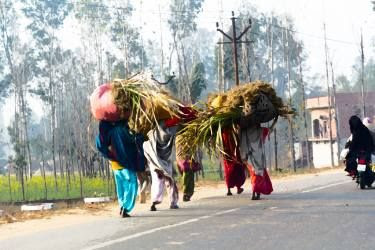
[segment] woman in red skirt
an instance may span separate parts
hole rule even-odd
[[[252,200],[260,200],[260,194],[269,195],[273,190],[272,183],[270,179],[266,169],[265,148],[264,146],[266,137],[269,135],[270,129],[261,127],[259,123],[258,125],[242,129],[241,130],[241,144],[240,148],[243,162],[246,162],[251,177],[252,191]]]
[[[245,182],[246,178],[245,173],[245,166],[241,159],[237,133],[231,128],[227,128],[222,131],[223,149],[224,149],[223,158],[224,169],[225,179],[228,191],[227,194],[228,196],[232,195],[231,190],[229,189],[236,187],[237,189],[237,195],[243,192],[242,186]]]

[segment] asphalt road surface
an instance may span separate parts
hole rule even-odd
[[[342,173],[297,180],[282,181],[274,184],[275,192],[261,201],[251,201],[249,192],[229,197],[223,196],[223,190],[217,193],[217,196],[181,204],[181,209],[175,210],[164,209],[156,212],[135,212],[131,218],[98,219],[94,222],[62,228],[50,231],[36,233],[0,241],[0,249],[83,249],[87,250],[100,249],[228,249],[289,249],[320,249],[375,249],[375,236],[373,231],[375,223],[375,190],[360,190]]]

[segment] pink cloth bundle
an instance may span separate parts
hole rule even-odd
[[[114,102],[114,99],[112,93],[112,85],[108,83],[99,86],[96,88],[90,97],[90,104],[92,115],[98,120],[112,121],[116,121],[120,120],[120,113],[117,107]]]
[[[193,160],[177,160],[177,163],[179,170],[181,173],[184,172],[191,170],[194,172],[201,170],[201,165],[197,162]]]

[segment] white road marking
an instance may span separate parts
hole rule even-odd
[[[234,212],[240,209],[241,208],[236,208],[232,209],[218,212],[213,214],[214,215],[207,215],[199,217],[185,221],[173,224],[160,227],[148,230],[142,232],[112,240],[111,240],[101,243],[82,249],[83,250],[94,250],[106,247],[113,245],[117,243],[123,242],[136,238],[146,235],[151,234],[156,232],[173,228],[188,224],[199,221],[205,219],[211,218],[215,216],[221,215]],[[331,187],[353,182],[350,180],[347,181],[339,182],[311,189],[303,191],[299,193],[307,193],[316,191],[324,189]],[[252,206],[258,204],[251,204]],[[271,208],[275,208],[277,207],[273,207]]]
[[[114,244],[126,241],[132,239],[164,230],[177,227],[195,222],[200,221],[198,220],[206,219],[219,215],[221,215],[233,212],[239,210],[239,208],[234,208],[236,209],[233,209],[222,211],[215,213],[212,215],[208,215],[199,217],[181,222],[156,228],[148,230],[142,232],[127,236],[97,244],[83,249],[84,250],[93,250],[102,248],[110,246]]]
[[[235,208],[233,209],[227,210],[215,213],[214,215],[220,215],[229,213],[239,210],[239,208]]]
[[[307,193],[316,191],[324,189],[331,187],[340,185],[345,184],[353,181],[351,180],[346,180],[348,181],[338,182],[340,183],[335,183],[319,187],[307,190],[302,191],[301,193]]]
[[[171,242],[167,242],[166,244],[173,245],[183,245],[184,243],[184,242],[170,241]]]

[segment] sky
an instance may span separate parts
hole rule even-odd
[[[360,55],[360,36],[362,28],[364,43],[365,58],[369,58],[370,55],[374,56],[374,50],[370,48],[375,36],[375,13],[372,9],[372,5],[370,0],[289,0],[252,0],[251,2],[258,6],[260,11],[280,13],[281,14],[287,14],[293,18],[298,32],[297,36],[303,41],[308,53],[308,64],[310,67],[311,74],[324,72],[324,65],[325,61],[324,50],[324,40],[323,23],[326,23],[326,31],[328,40],[329,56],[333,63],[335,74],[344,74],[350,76],[352,72],[352,66],[356,57]]]
[[[260,12],[282,16],[289,15],[294,21],[298,38],[304,42],[308,58],[307,62],[308,70],[307,75],[313,76],[317,73],[324,74],[325,70],[324,38],[323,25],[325,22],[328,41],[329,55],[329,59],[333,64],[335,75],[344,74],[350,78],[352,73],[352,66],[355,59],[360,54],[360,36],[362,28],[364,39],[364,43],[365,59],[374,55],[374,51],[371,47],[375,37],[375,11],[372,10],[372,5],[370,0],[258,0],[248,0]],[[220,20],[221,16],[225,26],[230,27],[231,10],[237,14],[241,7],[242,0],[205,0],[202,11],[197,21],[199,27],[214,31],[216,30],[215,23]],[[162,0],[150,1],[134,1],[136,12],[133,19],[138,23],[142,23],[142,33],[145,38],[151,38],[160,33],[159,16],[159,5],[162,15],[169,14],[168,1]],[[168,33],[166,19],[166,17],[162,19],[162,30],[163,34]]]
[[[365,59],[374,56],[374,46],[370,47],[375,37],[375,13],[372,9],[371,0],[264,0],[247,0],[257,8],[258,12],[273,13],[280,16],[287,15],[294,20],[297,37],[304,42],[307,56],[305,76],[312,76],[316,74],[324,74],[325,68],[324,42],[323,23],[326,24],[329,52],[329,56],[332,61],[336,76],[343,73],[351,79],[353,63],[360,52],[360,40],[361,28],[363,32]],[[169,34],[167,20],[170,13],[168,0],[131,0],[136,10],[133,16],[133,22],[141,27],[140,31],[144,40],[153,39],[159,39],[161,31],[165,40],[164,45],[167,46]],[[230,23],[231,11],[238,13],[243,1],[239,0],[205,0],[202,10],[197,21],[199,28],[204,28],[213,31],[217,30],[215,23],[222,17],[225,26],[229,27]],[[77,24],[68,18],[66,28],[59,34],[66,48],[73,48],[79,46],[79,32]],[[11,116],[7,115],[13,103],[8,100],[2,110],[1,115],[5,125],[9,124]],[[40,106],[40,102],[30,99],[29,101],[36,111]],[[160,25],[159,9],[162,16]],[[220,37],[217,31],[215,40]]]

